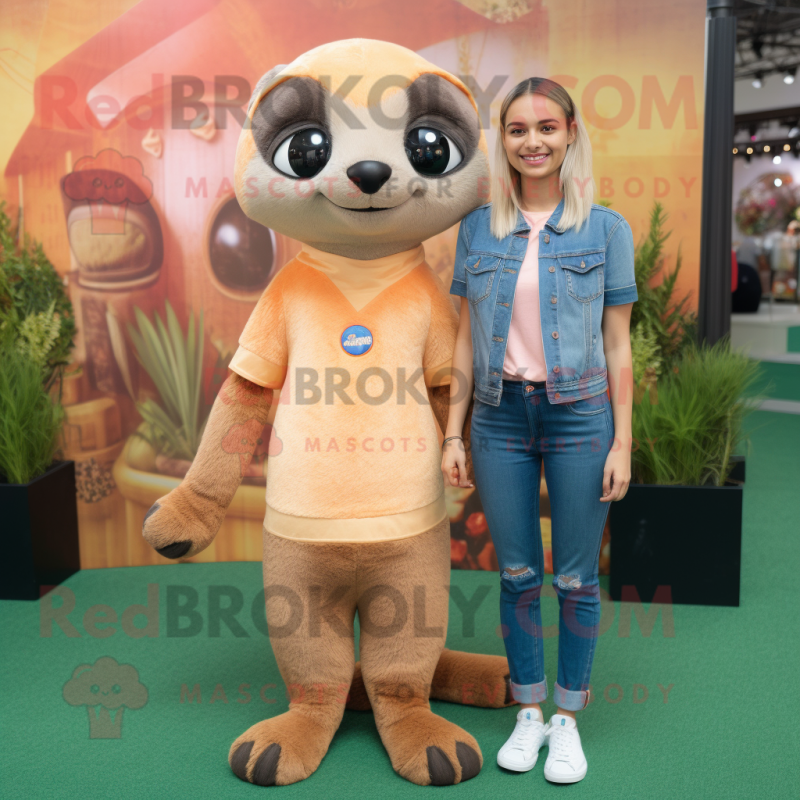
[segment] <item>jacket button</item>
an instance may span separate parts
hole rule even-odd
[[[533,387],[529,385],[529,386],[526,387],[526,392],[532,392],[534,387]]]
[[[560,368],[557,364],[556,366],[554,366],[553,371],[554,373],[558,373],[560,372]]]
[[[555,272],[555,268],[554,266],[550,266],[548,271],[552,273]]]
[[[581,269],[582,268],[585,267],[585,262],[582,260],[580,264]]]
[[[500,337],[494,336],[493,339],[495,341],[497,341],[500,342],[504,340]]]
[[[554,396],[557,399],[559,399],[561,395],[559,394],[561,393],[556,392]]]
[[[547,243],[549,243],[549,234],[545,234],[544,238],[544,242]]]
[[[552,332],[552,336],[554,339],[558,339],[559,335],[557,331],[553,331],[555,332]]]
[[[557,301],[557,300],[556,296],[551,296],[551,304],[555,304]]]

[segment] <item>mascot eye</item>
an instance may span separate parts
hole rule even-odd
[[[438,175],[443,174],[455,168],[462,161],[462,155],[455,143],[448,139],[446,135],[434,128],[424,127],[418,127],[411,130],[407,135],[405,143],[406,154],[415,170],[425,175]]]
[[[289,176],[303,178],[311,178],[318,174],[328,162],[331,147],[327,134],[319,128],[307,128],[286,138],[277,149],[273,157],[273,162],[276,168]]]

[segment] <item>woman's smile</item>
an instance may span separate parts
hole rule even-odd
[[[527,163],[534,165],[539,165],[545,162],[549,156],[549,152],[544,154],[538,154],[522,155],[521,158]]]

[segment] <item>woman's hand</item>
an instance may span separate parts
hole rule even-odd
[[[466,454],[462,438],[451,439],[444,444],[443,455],[441,464],[441,468],[446,486],[458,486],[464,488],[473,488],[474,484],[467,479],[466,460]]]
[[[631,476],[631,454],[629,449],[621,447],[618,449],[609,451],[605,465],[603,479],[603,495],[600,499],[601,502],[619,501],[624,497],[629,487]]]

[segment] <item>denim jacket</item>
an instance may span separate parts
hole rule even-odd
[[[594,203],[579,232],[572,228],[562,232],[555,229],[564,208],[563,197],[539,234],[539,296],[543,346],[547,370],[547,395],[550,403],[567,403],[601,394],[608,388],[601,327],[603,306],[632,303],[639,299],[635,285],[633,236],[628,222],[617,212]],[[516,228],[501,241],[490,232],[491,202],[464,216],[459,229],[451,293],[468,298],[473,348],[474,398],[496,407],[502,395],[502,373],[518,275],[526,251],[530,226],[518,210]]]

